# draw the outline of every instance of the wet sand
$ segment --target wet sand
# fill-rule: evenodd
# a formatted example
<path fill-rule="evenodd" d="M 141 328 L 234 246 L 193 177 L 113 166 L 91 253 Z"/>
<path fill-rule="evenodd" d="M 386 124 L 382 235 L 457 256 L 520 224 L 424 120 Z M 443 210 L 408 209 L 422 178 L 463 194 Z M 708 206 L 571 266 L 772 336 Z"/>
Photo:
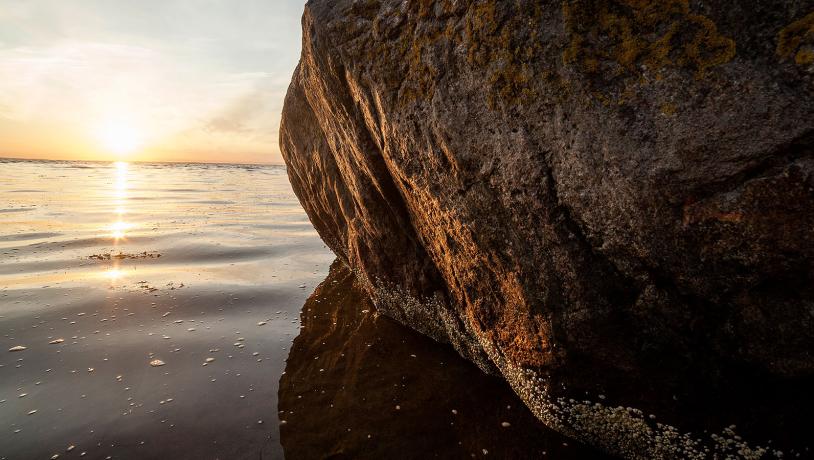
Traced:
<path fill-rule="evenodd" d="M 502 381 L 485 375 L 450 350 L 380 315 L 352 284 L 349 274 L 336 265 L 328 276 L 333 255 L 322 244 L 295 198 L 281 167 L 0 161 L 0 459 L 95 458 L 131 459 L 414 458 L 603 458 L 541 426 Z"/>

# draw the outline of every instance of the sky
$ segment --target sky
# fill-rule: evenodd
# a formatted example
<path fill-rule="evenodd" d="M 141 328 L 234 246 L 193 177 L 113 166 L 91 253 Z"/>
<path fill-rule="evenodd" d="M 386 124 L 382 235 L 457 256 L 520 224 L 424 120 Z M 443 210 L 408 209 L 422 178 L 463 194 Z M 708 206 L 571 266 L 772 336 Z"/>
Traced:
<path fill-rule="evenodd" d="M 279 121 L 284 96 L 301 50 L 300 20 L 305 0 L 0 0 L 0 157 L 63 159 L 261 163 L 281 163 L 278 142 Z"/>

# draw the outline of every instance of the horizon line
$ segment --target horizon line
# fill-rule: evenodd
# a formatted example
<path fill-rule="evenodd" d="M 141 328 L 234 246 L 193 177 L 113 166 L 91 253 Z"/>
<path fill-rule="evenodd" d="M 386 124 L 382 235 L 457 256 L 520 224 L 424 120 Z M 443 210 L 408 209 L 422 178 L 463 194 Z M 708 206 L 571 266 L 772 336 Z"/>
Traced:
<path fill-rule="evenodd" d="M 238 162 L 206 161 L 194 161 L 172 160 L 123 160 L 125 159 L 113 160 L 71 159 L 35 158 L 9 157 L 0 155 L 0 161 L 6 160 L 23 161 L 36 161 L 59 162 L 76 162 L 99 163 L 114 163 L 121 162 L 128 163 L 159 164 L 202 164 L 225 165 L 267 166 L 288 166 L 284 163 L 279 163 L 272 162 L 264 163 Z"/>

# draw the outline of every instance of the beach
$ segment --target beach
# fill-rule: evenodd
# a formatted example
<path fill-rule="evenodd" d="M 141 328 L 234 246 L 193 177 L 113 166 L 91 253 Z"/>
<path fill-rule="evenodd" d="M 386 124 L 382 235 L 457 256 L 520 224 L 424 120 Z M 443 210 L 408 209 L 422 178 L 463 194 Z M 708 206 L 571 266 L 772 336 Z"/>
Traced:
<path fill-rule="evenodd" d="M 271 459 L 279 450 L 276 410 L 277 385 L 291 341 L 298 333 L 300 307 L 315 286 L 324 278 L 333 255 L 323 246 L 289 189 L 284 167 L 52 162 L 3 162 L 2 167 L 0 223 L 0 321 L 2 349 L 0 356 L 0 458 L 76 457 L 84 451 L 91 458 L 256 458 L 263 452 Z M 27 349 L 15 352 L 6 351 L 17 345 Z M 155 359 L 165 364 L 150 366 Z"/>
<path fill-rule="evenodd" d="M 400 459 L 423 455 L 529 455 L 561 451 L 557 458 L 581 458 L 578 445 L 542 427 L 503 382 L 482 373 L 451 350 L 380 315 L 337 264 L 327 280 L 334 255 L 323 245 L 291 190 L 283 166 L 57 162 L 4 160 L 0 172 L 0 459 L 53 458 L 314 458 L 333 453 L 372 458 L 385 452 Z M 353 393 L 336 392 L 353 380 Z M 314 308 L 331 322 L 316 322 Z M 316 399 L 308 392 L 328 390 Z M 388 391 L 395 385 L 403 389 L 397 394 Z"/>

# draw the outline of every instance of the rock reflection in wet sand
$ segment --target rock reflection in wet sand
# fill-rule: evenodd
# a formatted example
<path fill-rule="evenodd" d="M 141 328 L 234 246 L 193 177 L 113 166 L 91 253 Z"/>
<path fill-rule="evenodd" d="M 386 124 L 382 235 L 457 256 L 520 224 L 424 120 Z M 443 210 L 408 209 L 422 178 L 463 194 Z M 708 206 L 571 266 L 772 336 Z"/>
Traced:
<path fill-rule="evenodd" d="M 370 301 L 354 286 L 352 274 L 336 261 L 327 278 L 308 299 L 301 312 L 302 328 L 292 347 L 279 387 L 279 410 L 281 442 L 287 459 L 344 458 L 459 458 L 480 457 L 521 459 L 546 457 L 560 459 L 605 458 L 600 454 L 544 427 L 517 398 L 505 382 L 486 375 L 457 355 L 450 347 L 439 344 L 376 313 Z"/>

